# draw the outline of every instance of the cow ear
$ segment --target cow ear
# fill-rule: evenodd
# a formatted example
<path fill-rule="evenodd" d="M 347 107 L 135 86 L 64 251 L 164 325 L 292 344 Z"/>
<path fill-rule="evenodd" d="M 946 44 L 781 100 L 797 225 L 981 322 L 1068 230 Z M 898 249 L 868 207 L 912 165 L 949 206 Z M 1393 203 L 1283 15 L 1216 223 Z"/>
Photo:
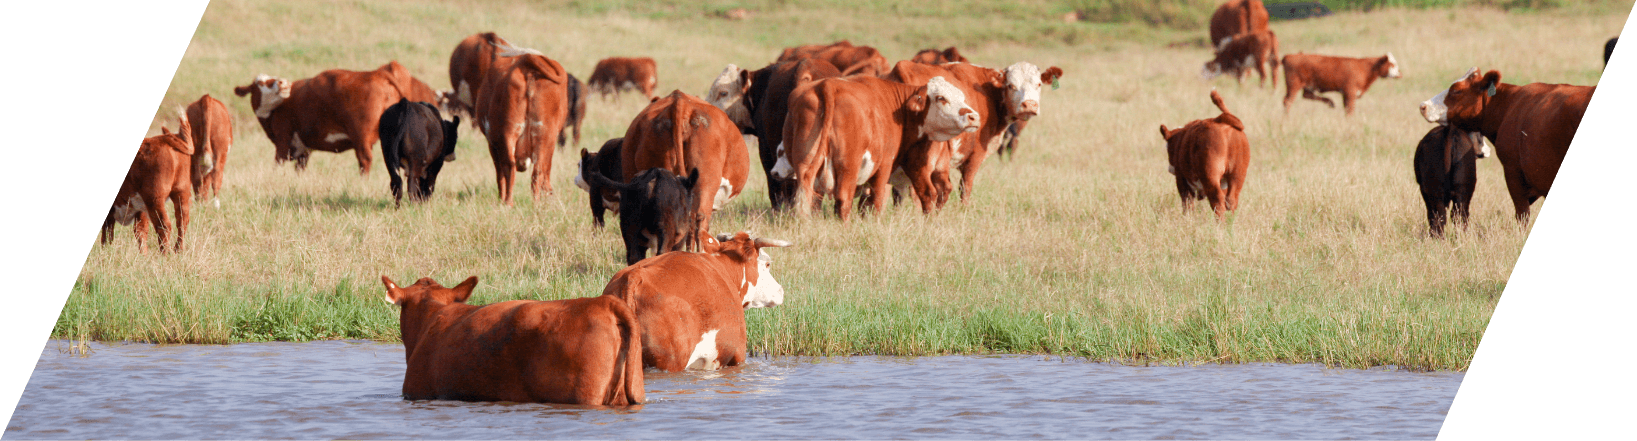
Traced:
<path fill-rule="evenodd" d="M 478 281 L 477 276 L 472 276 L 450 290 L 454 293 L 453 301 L 463 303 L 469 299 Z"/>
<path fill-rule="evenodd" d="M 931 104 L 927 86 L 920 86 L 912 95 L 906 104 L 908 109 L 913 113 L 921 113 Z"/>
<path fill-rule="evenodd" d="M 1063 71 L 1058 67 L 1054 66 L 1049 68 L 1041 74 L 1041 82 L 1052 84 L 1055 89 L 1058 79 L 1063 75 Z"/>
<path fill-rule="evenodd" d="M 1163 139 L 1169 140 L 1171 133 L 1164 124 L 1161 124 L 1159 128 L 1161 134 Z"/>
<path fill-rule="evenodd" d="M 1497 87 L 1500 83 L 1501 75 L 1498 71 L 1493 70 L 1489 71 L 1483 76 L 1479 85 L 1485 89 L 1488 96 L 1494 96 Z"/>
<path fill-rule="evenodd" d="M 390 304 L 396 305 L 402 300 L 400 287 L 399 289 L 394 282 L 389 279 L 386 275 L 382 275 L 381 279 L 386 289 L 385 300 Z"/>
<path fill-rule="evenodd" d="M 747 69 L 740 69 L 740 78 L 742 83 L 741 92 L 742 93 L 746 91 L 751 87 L 753 80 L 754 72 Z"/>
<path fill-rule="evenodd" d="M 252 89 L 247 86 L 238 86 L 234 88 L 235 95 L 243 97 L 250 93 Z"/>

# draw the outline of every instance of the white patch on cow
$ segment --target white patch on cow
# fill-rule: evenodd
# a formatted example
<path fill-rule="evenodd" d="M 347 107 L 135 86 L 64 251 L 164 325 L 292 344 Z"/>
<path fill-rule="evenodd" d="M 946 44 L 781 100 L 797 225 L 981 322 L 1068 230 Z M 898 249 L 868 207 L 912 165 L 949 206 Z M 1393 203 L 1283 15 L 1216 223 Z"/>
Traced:
<path fill-rule="evenodd" d="M 963 164 L 966 158 L 966 154 L 962 153 L 960 148 L 962 141 L 959 137 L 950 141 L 951 155 L 951 161 L 955 164 Z"/>
<path fill-rule="evenodd" d="M 711 330 L 702 334 L 701 338 L 690 355 L 685 369 L 692 370 L 715 370 L 720 368 L 719 354 L 717 350 L 716 337 L 720 330 Z"/>
<path fill-rule="evenodd" d="M 147 210 L 146 204 L 139 195 L 131 195 L 124 204 L 117 205 L 115 208 L 115 221 L 121 225 L 130 225 L 135 221 L 138 214 Z"/>
<path fill-rule="evenodd" d="M 1227 45 L 1233 41 L 1233 36 L 1225 37 L 1220 41 L 1219 41 L 1217 46 L 1215 50 L 1216 52 L 1220 52 L 1225 49 Z"/>
<path fill-rule="evenodd" d="M 856 186 L 861 186 L 865 184 L 873 174 L 875 172 L 876 164 L 870 152 L 866 151 L 863 156 L 856 179 Z"/>
<path fill-rule="evenodd" d="M 351 139 L 348 135 L 344 133 L 332 133 L 327 135 L 323 140 L 327 143 L 334 143 L 339 141 Z"/>
<path fill-rule="evenodd" d="M 526 157 L 521 160 L 520 165 L 520 171 L 526 171 L 529 167 L 533 165 L 532 158 Z"/>
<path fill-rule="evenodd" d="M 309 150 L 309 149 L 300 138 L 299 133 L 293 133 L 291 143 L 292 151 L 290 157 L 293 158 L 299 158 L 307 155 Z"/>
<path fill-rule="evenodd" d="M 220 203 L 219 197 L 213 197 L 212 200 L 212 204 L 214 208 L 220 208 L 221 204 Z"/>
<path fill-rule="evenodd" d="M 1004 75 L 1007 87 L 1005 92 L 1009 106 L 1014 116 L 1025 119 L 1033 116 L 1038 110 L 1043 83 L 1041 79 L 1041 71 L 1037 66 L 1026 62 L 1018 62 L 1004 69 Z"/>
<path fill-rule="evenodd" d="M 1442 124 L 1447 124 L 1447 112 L 1446 99 L 1448 91 L 1448 86 L 1436 95 L 1420 104 L 1420 112 L 1426 121 Z M 1452 82 L 1451 85 L 1464 81 L 1478 74 L 1478 69 L 1473 66 L 1468 72 Z"/>
<path fill-rule="evenodd" d="M 1401 78 L 1401 74 L 1395 57 L 1389 51 L 1386 55 L 1389 65 L 1390 65 L 1387 77 L 1390 78 Z"/>
<path fill-rule="evenodd" d="M 574 185 L 579 188 L 589 193 L 591 189 L 587 181 L 583 177 L 582 173 L 577 171 L 575 176 L 573 180 Z"/>
<path fill-rule="evenodd" d="M 775 280 L 770 271 L 772 259 L 764 248 L 757 256 L 757 266 L 758 276 L 757 283 L 750 282 L 747 276 L 743 278 L 741 285 L 746 291 L 743 301 L 744 309 L 780 306 L 783 302 L 784 292 L 783 286 Z"/>
<path fill-rule="evenodd" d="M 777 178 L 788 179 L 793 175 L 793 167 L 786 156 L 783 155 L 783 142 L 779 146 L 778 159 L 770 172 Z"/>
<path fill-rule="evenodd" d="M 813 185 L 814 192 L 820 195 L 831 195 L 836 188 L 836 183 L 834 170 L 829 159 L 825 158 L 821 161 L 820 170 L 816 177 L 817 181 Z"/>
<path fill-rule="evenodd" d="M 469 85 L 466 80 L 461 80 L 457 88 L 456 96 L 462 103 L 466 103 L 468 105 L 475 105 L 475 101 L 473 101 L 472 93 Z"/>
<path fill-rule="evenodd" d="M 255 79 L 255 83 L 260 93 L 260 103 L 254 114 L 259 118 L 268 118 L 275 109 L 286 99 L 290 96 L 290 81 L 263 74 L 259 74 Z"/>
<path fill-rule="evenodd" d="M 925 120 L 919 129 L 926 137 L 937 142 L 948 141 L 964 132 L 976 131 L 981 122 L 976 111 L 965 103 L 965 95 L 959 88 L 950 83 L 941 76 L 936 76 L 927 82 L 929 104 Z"/>
<path fill-rule="evenodd" d="M 730 181 L 725 177 L 720 179 L 721 181 L 713 203 L 713 210 L 720 210 L 725 203 L 730 200 L 733 194 L 733 187 Z"/>

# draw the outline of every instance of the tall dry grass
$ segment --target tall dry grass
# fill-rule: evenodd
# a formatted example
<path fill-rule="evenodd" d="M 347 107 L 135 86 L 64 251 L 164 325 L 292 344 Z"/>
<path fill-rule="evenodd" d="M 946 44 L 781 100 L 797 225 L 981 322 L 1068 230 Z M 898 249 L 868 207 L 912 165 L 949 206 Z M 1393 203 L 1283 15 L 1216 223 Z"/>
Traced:
<path fill-rule="evenodd" d="M 481 278 L 474 304 L 517 298 L 554 299 L 596 295 L 623 260 L 617 227 L 592 229 L 583 192 L 571 185 L 576 149 L 561 149 L 553 166 L 554 196 L 500 206 L 483 135 L 464 125 L 456 162 L 447 165 L 430 202 L 394 209 L 379 158 L 373 174 L 359 177 L 353 155 L 317 153 L 305 173 L 273 164 L 272 147 L 233 88 L 264 72 L 299 79 L 329 68 L 367 70 L 396 59 L 434 88 L 447 88 L 447 57 L 454 44 L 470 33 L 493 30 L 519 45 L 540 49 L 583 79 L 603 56 L 651 56 L 659 62 L 659 90 L 700 94 L 726 63 L 759 69 L 786 46 L 843 39 L 878 47 L 891 59 L 905 59 L 920 48 L 956 44 L 977 64 L 1000 67 L 1019 60 L 1066 70 L 1060 89 L 1044 91 L 1043 113 L 1032 122 L 1014 159 L 990 159 L 972 199 L 929 217 L 908 205 L 843 224 L 832 218 L 797 219 L 769 212 L 759 171 L 741 196 L 722 209 L 713 225 L 794 241 L 796 246 L 775 251 L 776 274 L 788 290 L 786 306 L 748 312 L 755 351 L 774 354 L 909 354 L 1045 352 L 1114 360 L 1321 362 L 1353 367 L 1386 364 L 1432 369 L 1465 369 L 1528 233 L 1513 221 L 1498 163 L 1483 160 L 1470 226 L 1431 240 L 1409 162 L 1416 142 L 1430 127 L 1413 109 L 1473 65 L 1501 70 L 1509 82 L 1597 83 L 1602 42 L 1622 25 L 1625 13 L 1580 10 L 1522 14 L 1479 8 L 1347 12 L 1311 21 L 1274 22 L 1283 51 L 1370 57 L 1393 51 L 1406 77 L 1377 82 L 1352 117 L 1300 98 L 1287 114 L 1280 105 L 1283 88 L 1200 80 L 1203 32 L 1125 24 L 1064 24 L 1051 4 L 984 4 L 971 7 L 1005 13 L 966 14 L 887 3 L 899 15 L 892 25 L 850 12 L 855 5 L 761 7 L 745 22 L 712 18 L 714 3 L 686 4 L 656 14 L 655 6 L 505 3 L 300 2 L 275 4 L 215 1 L 208 8 L 154 123 L 174 126 L 173 107 L 209 92 L 234 110 L 236 127 L 221 208 L 196 207 L 186 252 L 170 256 L 138 255 L 128 230 L 118 231 L 115 244 L 94 248 L 55 331 L 58 337 L 212 343 L 269 339 L 396 338 L 396 312 L 381 299 L 380 274 L 402 281 L 427 276 L 451 283 L 473 274 Z M 1253 159 L 1240 210 L 1221 223 L 1203 209 L 1182 213 L 1156 128 L 1216 115 L 1206 95 L 1214 86 L 1247 124 Z M 592 149 L 623 131 L 645 100 L 628 94 L 611 100 L 592 98 L 582 146 Z"/>

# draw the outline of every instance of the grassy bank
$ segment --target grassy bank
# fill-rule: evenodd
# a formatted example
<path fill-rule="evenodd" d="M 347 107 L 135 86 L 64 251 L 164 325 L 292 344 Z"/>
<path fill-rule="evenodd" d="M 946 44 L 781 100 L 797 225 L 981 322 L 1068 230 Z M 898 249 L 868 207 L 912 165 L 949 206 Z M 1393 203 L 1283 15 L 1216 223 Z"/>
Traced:
<path fill-rule="evenodd" d="M 1059 3 L 792 5 L 767 6 L 741 22 L 693 12 L 734 5 L 698 1 L 673 14 L 655 14 L 648 3 L 583 4 L 336 2 L 277 4 L 213 1 L 154 122 L 174 126 L 173 106 L 209 93 L 228 104 L 237 124 L 220 208 L 196 207 L 187 252 L 168 256 L 138 254 L 128 229 L 117 231 L 115 244 L 94 247 L 53 334 L 60 338 L 212 343 L 349 338 L 396 340 L 396 311 L 381 299 L 380 274 L 405 283 L 427 275 L 451 285 L 472 274 L 482 279 L 472 303 L 595 296 L 624 259 L 618 230 L 591 228 L 585 194 L 571 185 L 576 149 L 560 150 L 552 167 L 555 196 L 500 207 L 483 136 L 463 127 L 456 162 L 448 164 L 431 201 L 394 210 L 383 167 L 361 178 L 352 155 L 315 154 L 306 173 L 274 165 L 272 147 L 234 87 L 263 72 L 299 79 L 328 68 L 371 69 L 395 58 L 434 88 L 447 88 L 447 54 L 463 36 L 487 30 L 545 52 L 583 79 L 603 56 L 651 56 L 658 62 L 661 94 L 676 88 L 699 95 L 726 63 L 760 68 L 786 46 L 843 39 L 878 47 L 893 61 L 924 47 L 955 44 L 978 65 L 1002 66 L 1021 60 L 1066 70 L 1060 89 L 1049 91 L 1015 158 L 986 163 L 974 198 L 928 218 L 907 205 L 843 225 L 831 218 L 797 219 L 769 213 L 760 171 L 741 196 L 723 208 L 713 225 L 793 241 L 797 246 L 774 251 L 776 275 L 787 288 L 786 306 L 747 312 L 755 352 L 792 355 L 988 353 L 1055 353 L 1114 360 L 1319 362 L 1352 367 L 1389 364 L 1428 369 L 1465 369 L 1528 233 L 1513 222 L 1498 162 L 1482 161 L 1471 225 L 1442 240 L 1426 239 L 1424 213 L 1409 165 L 1415 144 L 1429 128 L 1413 108 L 1472 65 L 1502 70 L 1509 82 L 1597 83 L 1602 42 L 1619 30 L 1628 8 L 1614 14 L 1566 8 L 1521 14 L 1485 7 L 1343 11 L 1324 19 L 1274 23 L 1283 51 L 1359 56 L 1394 52 L 1406 77 L 1377 82 L 1351 118 L 1311 101 L 1298 101 L 1287 116 L 1280 104 L 1283 89 L 1200 81 L 1204 31 L 1137 24 L 1063 23 Z M 1216 115 L 1206 95 L 1214 86 L 1247 124 L 1253 158 L 1240 211 L 1220 224 L 1204 209 L 1182 214 L 1156 128 Z M 646 100 L 629 95 L 590 102 L 583 147 L 620 135 Z M 893 10 L 893 27 L 848 8 Z"/>

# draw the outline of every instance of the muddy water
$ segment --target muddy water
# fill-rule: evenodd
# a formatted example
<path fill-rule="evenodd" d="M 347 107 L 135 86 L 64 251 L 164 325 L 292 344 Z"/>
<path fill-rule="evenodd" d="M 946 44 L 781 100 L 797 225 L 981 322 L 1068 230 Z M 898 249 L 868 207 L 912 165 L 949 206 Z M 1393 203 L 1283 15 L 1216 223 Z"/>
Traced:
<path fill-rule="evenodd" d="M 638 409 L 608 410 L 556 405 L 405 401 L 399 395 L 404 367 L 402 345 L 354 342 L 274 343 L 219 346 L 96 345 L 88 358 L 65 354 L 66 342 L 48 343 L 4 435 L 6 439 L 78 438 L 439 438 L 443 439 L 550 438 L 1265 438 L 1432 438 L 1437 432 L 1463 375 L 1456 373 L 1415 373 L 1380 370 L 1334 370 L 1312 365 L 1270 364 L 1180 367 L 1137 367 L 1032 356 L 954 356 L 917 358 L 753 359 L 749 365 L 711 373 L 648 373 L 647 404 Z"/>

